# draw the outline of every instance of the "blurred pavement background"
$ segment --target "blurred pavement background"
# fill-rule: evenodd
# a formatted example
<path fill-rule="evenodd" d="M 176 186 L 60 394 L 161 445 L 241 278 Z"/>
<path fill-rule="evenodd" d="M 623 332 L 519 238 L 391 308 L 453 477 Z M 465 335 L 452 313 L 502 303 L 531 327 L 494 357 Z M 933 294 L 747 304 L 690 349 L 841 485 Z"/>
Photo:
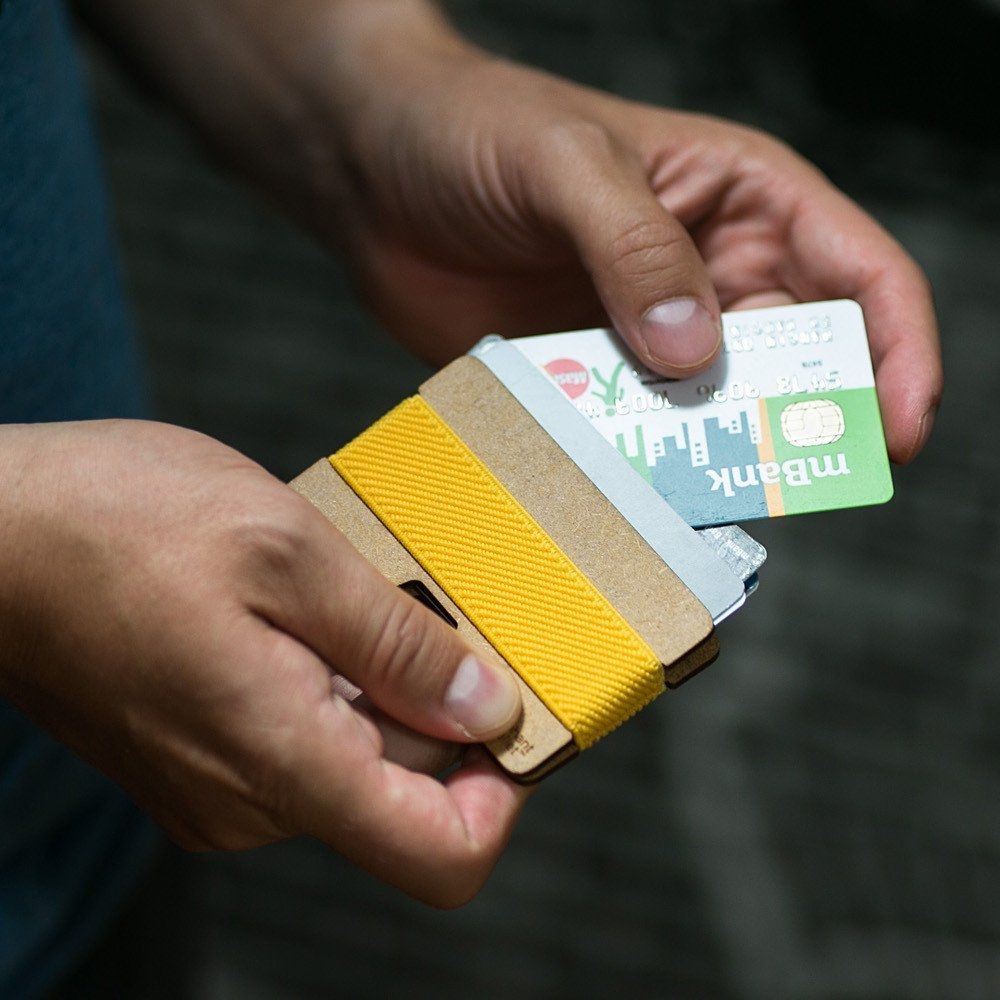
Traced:
<path fill-rule="evenodd" d="M 241 855 L 187 857 L 169 849 L 116 928 L 59 995 L 264 1000 L 282 997 L 634 996 L 764 998 L 989 998 L 1000 996 L 1000 567 L 996 509 L 1000 477 L 1000 135 L 995 128 L 1000 6 L 983 0 L 811 3 L 788 0 L 454 0 L 449 9 L 471 34 L 496 50 L 631 97 L 722 114 L 770 129 L 812 158 L 899 237 L 929 272 L 938 297 L 948 377 L 946 398 L 930 448 L 914 467 L 896 472 L 896 498 L 889 506 L 750 526 L 771 552 L 759 592 L 723 630 L 720 662 L 544 784 L 482 897 L 459 913 L 433 913 L 377 884 L 313 842 L 296 842 Z M 151 367 L 157 415 L 216 435 L 286 479 L 360 430 L 415 387 L 426 372 L 385 337 L 357 303 L 337 262 L 237 184 L 211 168 L 180 128 L 97 55 L 93 72 L 129 287 Z"/>

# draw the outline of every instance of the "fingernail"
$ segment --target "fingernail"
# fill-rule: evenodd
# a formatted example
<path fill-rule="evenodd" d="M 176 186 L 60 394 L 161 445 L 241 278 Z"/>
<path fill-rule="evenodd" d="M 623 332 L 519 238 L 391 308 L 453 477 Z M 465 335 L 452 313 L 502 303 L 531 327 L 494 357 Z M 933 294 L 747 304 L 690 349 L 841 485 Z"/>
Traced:
<path fill-rule="evenodd" d="M 480 738 L 501 734 L 514 725 L 520 710 L 520 696 L 514 679 L 510 672 L 481 661 L 470 653 L 460 663 L 445 696 L 445 707 L 453 719 L 469 737 Z"/>
<path fill-rule="evenodd" d="M 721 344 L 721 325 L 698 300 L 690 297 L 680 297 L 661 302 L 650 309 L 643 318 L 641 332 L 647 351 L 654 361 L 675 369 L 695 369 L 705 366 L 713 359 Z"/>

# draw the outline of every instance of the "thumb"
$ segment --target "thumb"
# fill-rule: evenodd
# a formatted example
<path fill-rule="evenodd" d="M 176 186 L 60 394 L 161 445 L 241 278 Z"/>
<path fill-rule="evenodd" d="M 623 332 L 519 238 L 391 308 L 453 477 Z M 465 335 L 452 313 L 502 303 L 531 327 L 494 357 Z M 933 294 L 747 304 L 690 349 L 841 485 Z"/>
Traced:
<path fill-rule="evenodd" d="M 520 694 L 512 670 L 501 662 L 490 661 L 467 644 L 457 631 L 418 601 L 386 580 L 319 512 L 310 521 L 316 532 L 311 545 L 304 546 L 296 565 L 291 600 L 285 601 L 280 624 L 319 654 L 332 669 L 357 685 L 374 705 L 393 718 L 422 733 L 448 741 L 475 742 L 499 736 L 514 727 L 521 710 Z"/>
<path fill-rule="evenodd" d="M 542 198 L 548 200 L 548 211 L 576 247 L 612 323 L 642 362 L 652 369 L 670 377 L 686 377 L 708 366 L 718 356 L 722 343 L 719 302 L 703 260 L 684 226 L 658 202 L 639 159 L 617 148 L 603 130 L 577 142 L 575 155 L 558 155 L 557 174 L 542 186 Z"/>

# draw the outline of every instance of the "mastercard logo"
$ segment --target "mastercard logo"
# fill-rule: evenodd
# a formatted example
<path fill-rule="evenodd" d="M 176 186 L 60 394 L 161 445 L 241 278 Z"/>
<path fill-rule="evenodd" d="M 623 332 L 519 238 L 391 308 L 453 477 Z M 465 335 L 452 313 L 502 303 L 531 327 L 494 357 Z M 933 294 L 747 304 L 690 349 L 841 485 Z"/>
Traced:
<path fill-rule="evenodd" d="M 565 358 L 560 358 L 547 363 L 544 367 L 549 376 L 560 386 L 570 399 L 576 399 L 586 391 L 590 381 L 590 377 L 586 368 L 576 360 Z"/>

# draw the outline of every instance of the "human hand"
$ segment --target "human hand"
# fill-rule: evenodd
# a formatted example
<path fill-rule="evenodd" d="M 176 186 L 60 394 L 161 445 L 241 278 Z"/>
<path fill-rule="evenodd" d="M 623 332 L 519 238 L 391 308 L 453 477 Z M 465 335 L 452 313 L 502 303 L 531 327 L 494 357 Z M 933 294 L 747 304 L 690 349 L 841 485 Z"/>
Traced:
<path fill-rule="evenodd" d="M 170 5 L 129 0 L 80 0 L 83 12 L 193 120 L 213 147 L 325 240 L 345 246 L 372 308 L 403 342 L 432 362 L 446 362 L 488 332 L 510 336 L 613 323 L 646 365 L 667 375 L 684 377 L 711 363 L 720 347 L 719 310 L 848 296 L 859 301 L 865 311 L 889 453 L 899 463 L 916 456 L 930 432 L 943 384 L 935 318 L 928 285 L 920 269 L 886 232 L 793 151 L 765 134 L 732 123 L 633 103 L 491 57 L 460 38 L 430 0 L 178 0 Z"/>
<path fill-rule="evenodd" d="M 914 458 L 928 438 L 941 393 L 942 377 L 935 317 L 929 287 L 920 269 L 886 232 L 793 151 L 767 135 L 723 121 L 631 103 L 487 56 L 456 37 L 421 4 L 370 4 L 367 15 L 344 3 L 335 76 L 337 136 L 348 151 L 350 194 L 339 191 L 334 225 L 344 232 L 368 300 L 390 329 L 430 361 L 444 362 L 488 332 L 511 336 L 612 322 L 647 366 L 678 378 L 709 365 L 720 348 L 719 311 L 847 296 L 858 300 L 865 311 L 890 457 L 901 463 Z M 312 224 L 322 230 L 328 220 L 314 214 Z"/>
<path fill-rule="evenodd" d="M 396 740 L 407 726 L 434 739 L 408 736 L 408 752 L 443 764 L 442 747 L 496 736 L 513 726 L 520 709 L 518 691 L 507 666 L 480 663 L 453 630 L 382 577 L 316 509 L 244 456 L 198 433 L 141 421 L 0 428 L 0 472 L 6 485 L 0 504 L 0 693 L 120 784 L 180 845 L 195 849 L 242 849 L 301 834 L 313 835 L 387 882 L 438 906 L 458 905 L 475 894 L 501 853 L 526 794 L 477 749 L 442 783 L 385 759 L 383 730 Z M 332 691 L 335 673 L 356 684 L 389 719 L 363 712 Z"/>

